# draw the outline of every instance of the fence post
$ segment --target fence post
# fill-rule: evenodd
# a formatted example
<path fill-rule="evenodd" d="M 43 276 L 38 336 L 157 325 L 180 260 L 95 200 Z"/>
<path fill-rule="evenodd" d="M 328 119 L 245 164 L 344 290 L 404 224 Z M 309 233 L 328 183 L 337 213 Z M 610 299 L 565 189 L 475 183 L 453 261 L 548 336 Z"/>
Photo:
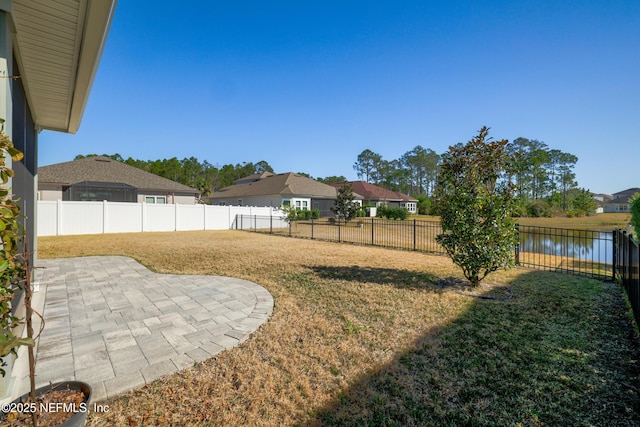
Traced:
<path fill-rule="evenodd" d="M 146 211 L 146 203 L 142 202 L 140 203 L 141 207 L 141 232 L 145 232 L 145 221 L 147 220 Z"/>
<path fill-rule="evenodd" d="M 618 249 L 617 251 L 618 239 L 618 234 L 616 229 L 615 228 L 612 232 L 612 246 L 613 244 L 612 252 L 613 256 L 612 267 L 612 279 L 615 283 L 616 277 L 616 273 L 618 261 L 617 259 L 617 255 Z"/>
<path fill-rule="evenodd" d="M 174 218 L 175 222 L 174 227 L 174 231 L 178 231 L 179 229 L 178 225 L 179 223 L 179 204 L 174 203 L 174 207 L 175 213 Z"/>
<path fill-rule="evenodd" d="M 312 216 L 311 221 L 311 238 L 313 241 L 314 237 L 314 219 Z"/>
<path fill-rule="evenodd" d="M 413 249 L 415 252 L 416 248 L 416 220 L 414 217 L 413 222 Z"/>
<path fill-rule="evenodd" d="M 57 200 L 56 203 L 56 235 L 62 235 L 63 229 L 63 207 L 62 200 Z"/>
<path fill-rule="evenodd" d="M 631 263 L 632 259 L 631 254 L 631 247 L 632 245 L 630 236 L 624 231 L 625 253 L 625 266 L 624 268 L 625 272 L 623 278 L 623 282 L 624 280 L 627 287 L 628 285 L 628 281 L 631 275 Z M 628 286 L 626 289 L 629 290 Z"/>
<path fill-rule="evenodd" d="M 519 258 L 520 252 L 520 235 L 519 224 L 515 223 L 517 224 L 515 225 L 518 241 L 515 248 L 515 261 L 516 265 L 519 265 L 520 263 L 520 256 Z"/>
<path fill-rule="evenodd" d="M 236 231 L 238 228 L 238 215 L 236 215 Z M 240 218 L 240 220 L 243 224 L 243 214 L 239 214 Z M 241 226 L 240 230 L 243 230 L 243 226 L 241 224 L 240 228 Z"/>
<path fill-rule="evenodd" d="M 103 215 L 102 234 L 107 233 L 108 225 L 107 227 L 108 219 L 108 208 L 107 203 L 109 203 L 105 200 L 103 200 Z"/>
<path fill-rule="evenodd" d="M 270 234 L 273 234 L 273 230 L 272 232 L 273 226 L 273 212 L 271 212 L 270 217 Z"/>
<path fill-rule="evenodd" d="M 338 216 L 338 242 L 341 242 L 341 228 L 340 219 Z"/>
<path fill-rule="evenodd" d="M 374 234 L 374 230 L 375 226 L 374 217 L 371 217 L 371 243 L 373 247 L 375 244 Z"/>

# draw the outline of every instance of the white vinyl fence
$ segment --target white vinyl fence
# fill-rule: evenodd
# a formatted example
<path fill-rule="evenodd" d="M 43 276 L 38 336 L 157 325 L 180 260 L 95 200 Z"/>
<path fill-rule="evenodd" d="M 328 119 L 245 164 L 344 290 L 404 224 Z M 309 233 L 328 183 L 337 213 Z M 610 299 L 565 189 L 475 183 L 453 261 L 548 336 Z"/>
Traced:
<path fill-rule="evenodd" d="M 283 213 L 276 209 L 269 207 L 227 206 L 169 204 L 163 205 L 140 203 L 107 202 L 45 201 L 38 201 L 37 210 L 37 236 L 139 232 L 163 231 L 212 230 L 221 230 L 235 228 L 236 215 L 253 215 L 281 217 Z"/>

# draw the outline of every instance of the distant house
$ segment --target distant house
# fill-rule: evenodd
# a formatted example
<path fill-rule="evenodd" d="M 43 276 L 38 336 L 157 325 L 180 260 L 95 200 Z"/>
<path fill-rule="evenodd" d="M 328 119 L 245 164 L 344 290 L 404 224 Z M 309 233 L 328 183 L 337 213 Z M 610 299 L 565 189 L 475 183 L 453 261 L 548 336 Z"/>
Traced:
<path fill-rule="evenodd" d="M 630 207 L 629 198 L 636 193 L 640 192 L 640 188 L 631 188 L 626 190 L 613 194 L 613 199 L 608 201 L 604 202 L 603 207 L 604 212 L 622 212 L 627 213 L 631 212 Z"/>
<path fill-rule="evenodd" d="M 198 190 L 103 156 L 97 156 L 46 166 L 40 167 L 38 175 L 38 196 L 40 200 L 96 201 L 131 202 L 142 202 L 158 204 L 195 204 L 200 195 Z"/>
<path fill-rule="evenodd" d="M 331 209 L 334 205 L 337 197 L 337 188 L 291 172 L 278 174 L 266 173 L 253 175 L 237 180 L 235 184 L 224 188 L 212 194 L 207 200 L 213 204 L 222 205 L 270 206 L 274 207 L 289 206 L 304 210 L 316 209 L 320 211 L 320 215 L 324 217 L 332 215 Z M 356 200 L 363 199 L 357 195 Z"/>
<path fill-rule="evenodd" d="M 410 213 L 417 214 L 417 204 L 418 200 L 400 192 L 396 192 L 362 181 L 350 181 L 354 192 L 362 196 L 364 200 L 364 205 L 373 205 L 377 207 L 384 205 L 391 207 L 399 207 L 406 208 Z M 331 184 L 338 188 L 347 183 Z"/>

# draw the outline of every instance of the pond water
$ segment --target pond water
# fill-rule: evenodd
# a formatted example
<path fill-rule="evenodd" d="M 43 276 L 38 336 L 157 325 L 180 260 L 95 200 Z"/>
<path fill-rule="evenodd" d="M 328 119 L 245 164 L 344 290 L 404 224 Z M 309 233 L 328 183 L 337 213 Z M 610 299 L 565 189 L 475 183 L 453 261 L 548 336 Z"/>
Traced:
<path fill-rule="evenodd" d="M 528 231 L 525 227 L 521 227 L 520 234 L 520 251 L 537 253 L 549 255 L 562 256 L 570 258 L 579 258 L 587 261 L 613 264 L 613 237 L 611 232 L 603 232 L 583 230 L 572 230 L 556 229 Z"/>

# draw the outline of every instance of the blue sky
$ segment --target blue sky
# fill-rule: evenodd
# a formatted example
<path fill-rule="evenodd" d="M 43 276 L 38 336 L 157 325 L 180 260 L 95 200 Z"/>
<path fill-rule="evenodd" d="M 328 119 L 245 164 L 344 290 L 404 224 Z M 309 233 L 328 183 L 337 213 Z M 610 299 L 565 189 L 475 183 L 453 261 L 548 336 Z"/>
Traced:
<path fill-rule="evenodd" d="M 489 126 L 494 139 L 528 137 L 579 157 L 575 171 L 580 185 L 595 192 L 611 193 L 640 185 L 637 162 L 640 158 L 640 2 L 636 0 L 558 1 L 189 1 L 180 6 L 174 1 L 120 0 L 80 129 L 75 136 L 46 131 L 40 134 L 39 164 L 45 165 L 72 160 L 77 154 L 106 153 L 147 160 L 192 157 L 215 164 L 267 161 L 278 172 L 305 172 L 317 177 L 340 175 L 356 180 L 353 164 L 362 150 L 369 149 L 392 161 L 419 144 L 442 154 L 452 144 L 469 141 L 483 125 Z"/>

